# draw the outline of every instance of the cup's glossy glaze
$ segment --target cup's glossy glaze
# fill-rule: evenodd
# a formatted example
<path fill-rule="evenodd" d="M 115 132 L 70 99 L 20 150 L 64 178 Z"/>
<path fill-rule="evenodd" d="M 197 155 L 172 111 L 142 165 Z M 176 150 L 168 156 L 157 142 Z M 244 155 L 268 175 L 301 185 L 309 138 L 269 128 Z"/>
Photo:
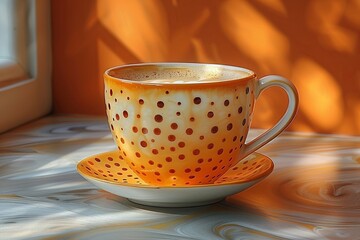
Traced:
<path fill-rule="evenodd" d="M 120 71 L 132 69 L 139 72 L 143 68 L 151 68 L 155 71 L 160 71 L 165 68 L 185 68 L 203 67 L 204 64 L 170 63 L 160 63 L 156 64 L 144 64 L 130 65 L 109 69 L 105 74 L 105 97 L 109 124 L 115 141 L 120 152 L 120 158 L 125 160 L 135 173 L 146 182 L 153 185 L 172 186 L 213 183 L 240 160 L 248 155 L 275 137 L 289 124 L 293 117 L 297 106 L 297 96 L 293 85 L 287 80 L 277 76 L 259 81 L 253 72 L 246 69 L 228 66 L 206 64 L 207 67 L 214 67 L 248 73 L 240 79 L 231 79 L 224 81 L 189 83 L 152 83 L 118 78 Z M 255 101 L 261 90 L 271 85 L 277 85 L 284 88 L 289 96 L 290 104 L 287 112 L 277 125 L 263 136 L 256 139 L 249 144 L 245 144 L 254 107 Z"/>

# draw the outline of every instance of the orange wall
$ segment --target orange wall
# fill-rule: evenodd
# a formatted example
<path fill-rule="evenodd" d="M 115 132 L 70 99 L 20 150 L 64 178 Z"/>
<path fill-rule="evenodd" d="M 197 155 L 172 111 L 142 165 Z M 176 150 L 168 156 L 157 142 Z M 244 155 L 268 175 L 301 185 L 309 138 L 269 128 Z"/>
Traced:
<path fill-rule="evenodd" d="M 252 69 L 260 76 L 271 74 L 280 74 L 292 80 L 299 90 L 300 98 L 300 108 L 296 119 L 290 126 L 289 130 L 360 135 L 360 1 L 316 0 L 288 1 L 282 0 L 223 0 L 82 0 L 52 1 L 53 73 L 54 113 L 105 114 L 102 74 L 107 68 L 125 63 L 167 61 L 207 62 L 237 65 Z M 270 127 L 283 112 L 287 103 L 285 94 L 280 90 L 272 89 L 263 94 L 258 101 L 253 122 L 254 127 Z"/>

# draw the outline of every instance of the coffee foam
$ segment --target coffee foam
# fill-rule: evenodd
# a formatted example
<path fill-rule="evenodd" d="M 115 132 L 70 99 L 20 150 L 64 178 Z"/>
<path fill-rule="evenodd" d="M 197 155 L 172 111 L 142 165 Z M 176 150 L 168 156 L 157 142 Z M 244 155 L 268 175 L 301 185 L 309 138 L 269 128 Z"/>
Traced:
<path fill-rule="evenodd" d="M 252 75 L 248 72 L 223 68 L 216 66 L 205 66 L 199 67 L 141 67 L 129 69 L 115 69 L 110 71 L 109 75 L 120 79 L 143 82 L 146 83 L 167 83 L 180 84 L 197 83 L 214 82 L 227 81 L 236 79 L 240 79 Z"/>

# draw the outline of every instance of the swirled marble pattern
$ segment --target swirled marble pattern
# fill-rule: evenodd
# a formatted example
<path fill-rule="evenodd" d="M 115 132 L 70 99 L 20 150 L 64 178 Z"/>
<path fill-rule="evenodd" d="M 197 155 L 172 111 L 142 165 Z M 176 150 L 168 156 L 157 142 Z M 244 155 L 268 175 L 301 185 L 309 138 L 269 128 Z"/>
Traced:
<path fill-rule="evenodd" d="M 84 157 L 115 148 L 105 118 L 70 116 L 54 116 L 42 119 L 7 133 L 0 135 L 0 239 L 136 239 L 360 239 L 360 137 L 291 133 L 285 133 L 259 151 L 271 158 L 275 164 L 275 170 L 270 176 L 250 189 L 232 196 L 219 203 L 203 207 L 187 208 L 157 208 L 138 205 L 99 189 L 84 180 L 76 171 L 76 163 Z M 255 130 L 250 132 L 250 136 L 255 136 L 261 132 Z"/>

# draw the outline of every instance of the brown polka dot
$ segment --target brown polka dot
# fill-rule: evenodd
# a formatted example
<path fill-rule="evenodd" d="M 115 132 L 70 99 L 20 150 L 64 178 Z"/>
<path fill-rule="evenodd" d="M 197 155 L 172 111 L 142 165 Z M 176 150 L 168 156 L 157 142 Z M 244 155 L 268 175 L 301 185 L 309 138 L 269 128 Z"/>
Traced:
<path fill-rule="evenodd" d="M 176 115 L 179 116 L 182 114 L 180 112 L 176 112 Z"/>
<path fill-rule="evenodd" d="M 181 149 L 182 148 L 185 146 L 185 142 L 179 142 L 178 145 Z"/>
<path fill-rule="evenodd" d="M 114 128 L 112 123 L 111 125 L 110 125 L 112 130 L 114 131 Z"/>
<path fill-rule="evenodd" d="M 137 133 L 138 132 L 138 128 L 135 126 L 134 125 L 132 129 L 134 133 Z"/>
<path fill-rule="evenodd" d="M 110 96 L 114 95 L 113 94 L 113 90 L 111 88 L 110 90 Z"/>
<path fill-rule="evenodd" d="M 214 115 L 215 114 L 211 111 L 207 113 L 208 118 L 212 118 Z"/>
<path fill-rule="evenodd" d="M 118 101 L 116 97 L 115 100 L 116 103 Z"/>
<path fill-rule="evenodd" d="M 249 92 L 249 87 L 246 87 L 246 91 L 245 89 L 247 95 Z"/>
<path fill-rule="evenodd" d="M 185 173 L 190 173 L 191 171 L 191 169 L 187 168 L 186 170 L 185 168 Z"/>
<path fill-rule="evenodd" d="M 214 105 L 214 102 L 209 103 L 212 105 Z"/>
<path fill-rule="evenodd" d="M 212 126 L 211 132 L 214 134 L 218 132 L 218 128 L 219 127 L 215 126 L 213 128 Z"/>
<path fill-rule="evenodd" d="M 144 100 L 143 99 L 139 99 L 139 104 L 142 105 L 144 104 Z"/>
<path fill-rule="evenodd" d="M 139 118 L 141 117 L 140 114 L 137 114 L 136 117 Z"/>
<path fill-rule="evenodd" d="M 201 171 L 201 168 L 197 167 L 199 168 L 195 168 L 195 172 L 197 172 Z"/>
<path fill-rule="evenodd" d="M 181 104 L 181 102 L 179 102 L 176 104 L 180 106 Z"/>
<path fill-rule="evenodd" d="M 213 171 L 217 169 L 219 167 L 215 166 L 212 168 Z"/>
<path fill-rule="evenodd" d="M 195 178 L 195 176 L 189 176 L 189 179 L 191 179 Z"/>
<path fill-rule="evenodd" d="M 145 166 L 141 165 L 141 168 L 144 169 L 145 169 Z"/>
<path fill-rule="evenodd" d="M 219 155 L 221 155 L 222 154 L 224 150 L 222 148 L 218 150 L 217 153 Z"/>
<path fill-rule="evenodd" d="M 89 161 L 87 162 L 91 165 L 93 165 L 95 164 L 91 161 Z"/>
<path fill-rule="evenodd" d="M 193 129 L 189 128 L 186 129 L 186 134 L 188 135 L 192 135 L 193 133 Z"/>
<path fill-rule="evenodd" d="M 125 109 L 125 111 L 123 111 L 123 115 L 126 119 L 128 117 L 128 113 Z"/>
<path fill-rule="evenodd" d="M 155 121 L 160 123 L 161 122 L 163 121 L 163 117 L 159 114 L 157 114 L 156 116 L 155 114 L 155 118 L 154 116 Z"/>
<path fill-rule="evenodd" d="M 122 168 L 123 171 L 127 171 L 129 169 L 125 168 Z"/>
<path fill-rule="evenodd" d="M 140 158 L 141 156 L 142 155 L 138 152 L 135 153 L 136 157 Z"/>
<path fill-rule="evenodd" d="M 181 160 L 185 159 L 185 155 L 183 154 L 181 154 L 177 157 Z"/>
<path fill-rule="evenodd" d="M 237 136 L 234 136 L 233 138 L 233 142 L 235 142 L 237 140 Z"/>
<path fill-rule="evenodd" d="M 110 168 L 112 167 L 108 164 L 105 164 L 105 167 Z"/>
<path fill-rule="evenodd" d="M 171 169 L 170 168 L 169 173 L 173 173 L 171 174 L 175 173 L 175 169 Z"/>
<path fill-rule="evenodd" d="M 168 138 L 168 140 L 172 142 L 176 140 L 176 137 L 173 135 L 169 135 Z"/>
<path fill-rule="evenodd" d="M 108 105 L 108 109 L 111 110 L 111 106 L 109 102 Z"/>
<path fill-rule="evenodd" d="M 118 163 L 114 163 L 115 166 L 118 167 L 121 165 Z"/>
<path fill-rule="evenodd" d="M 233 128 L 233 124 L 231 123 L 230 122 L 227 126 L 227 130 L 229 131 Z"/>
<path fill-rule="evenodd" d="M 115 118 L 116 116 L 116 120 L 119 120 L 120 118 L 119 114 L 116 114 Z"/>
<path fill-rule="evenodd" d="M 172 123 L 171 126 L 172 129 L 176 130 L 178 128 L 178 124 L 176 123 Z"/>
<path fill-rule="evenodd" d="M 151 160 L 147 162 L 151 165 L 154 165 L 154 161 Z"/>
<path fill-rule="evenodd" d="M 170 157 L 166 157 L 166 161 L 168 162 L 172 162 L 172 158 Z"/>
<path fill-rule="evenodd" d="M 158 176 L 161 174 L 158 172 L 153 173 Z"/>
<path fill-rule="evenodd" d="M 158 150 L 156 149 L 152 149 L 152 153 L 155 155 L 158 154 Z"/>
<path fill-rule="evenodd" d="M 205 139 L 204 138 L 204 136 L 202 135 L 198 138 L 201 140 Z"/>
<path fill-rule="evenodd" d="M 239 114 L 242 113 L 243 109 L 241 106 L 238 108 L 238 112 Z"/>
<path fill-rule="evenodd" d="M 148 129 L 146 128 L 142 128 L 142 132 L 143 134 L 147 134 L 148 133 Z"/>
<path fill-rule="evenodd" d="M 204 161 L 204 159 L 200 158 L 199 160 L 198 158 L 198 163 L 203 163 Z"/>
<path fill-rule="evenodd" d="M 161 129 L 157 128 L 156 127 L 153 131 L 155 135 L 160 135 L 161 133 Z"/>
<path fill-rule="evenodd" d="M 169 94 L 169 91 L 165 91 L 165 94 Z"/>
<path fill-rule="evenodd" d="M 243 127 L 246 123 L 246 119 L 243 119 L 242 123 Z"/>
<path fill-rule="evenodd" d="M 193 149 L 193 155 L 199 155 L 200 154 L 200 150 L 199 149 L 195 149 L 194 151 Z"/>
<path fill-rule="evenodd" d="M 170 151 L 174 152 L 175 150 L 176 152 L 176 148 L 174 147 L 170 147 Z"/>
<path fill-rule="evenodd" d="M 147 142 L 145 141 L 141 141 L 140 144 L 142 147 L 147 147 Z"/>
<path fill-rule="evenodd" d="M 225 100 L 224 102 L 224 106 L 228 106 L 229 104 L 229 100 Z"/>
<path fill-rule="evenodd" d="M 127 97 L 127 100 L 130 100 L 130 97 Z"/>
<path fill-rule="evenodd" d="M 215 146 L 213 145 L 215 144 L 212 143 L 208 144 L 207 148 L 210 149 L 211 149 Z"/>
<path fill-rule="evenodd" d="M 195 97 L 193 100 L 194 104 L 200 104 L 201 102 L 201 98 L 199 97 Z"/>
<path fill-rule="evenodd" d="M 157 103 L 157 107 L 162 108 L 164 107 L 164 103 L 162 101 L 158 101 Z"/>
<path fill-rule="evenodd" d="M 242 136 L 241 136 L 240 141 L 241 143 L 244 137 Z"/>
<path fill-rule="evenodd" d="M 192 122 L 196 120 L 195 119 L 194 117 L 190 117 L 190 119 L 188 119 Z"/>
<path fill-rule="evenodd" d="M 212 160 L 214 159 L 210 158 L 206 161 L 211 162 L 212 162 Z"/>
<path fill-rule="evenodd" d="M 123 143 L 124 145 L 125 141 L 123 138 L 122 138 L 120 138 L 121 143 Z"/>
<path fill-rule="evenodd" d="M 158 164 L 157 166 L 158 168 L 162 168 L 164 166 L 162 164 Z"/>

